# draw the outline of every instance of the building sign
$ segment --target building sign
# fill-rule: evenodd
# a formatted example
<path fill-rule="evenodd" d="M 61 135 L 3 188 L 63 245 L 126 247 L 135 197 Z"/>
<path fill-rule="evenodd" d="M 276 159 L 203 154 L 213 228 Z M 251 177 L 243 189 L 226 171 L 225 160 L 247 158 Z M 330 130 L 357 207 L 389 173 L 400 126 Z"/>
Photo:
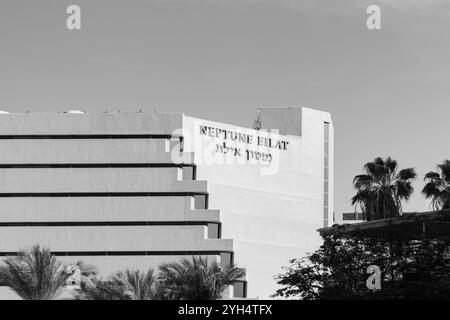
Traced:
<path fill-rule="evenodd" d="M 220 139 L 222 143 L 217 143 L 215 151 L 218 153 L 229 154 L 239 157 L 244 157 L 248 160 L 257 160 L 271 162 L 273 159 L 271 152 L 259 152 L 260 147 L 268 149 L 283 150 L 287 150 L 289 141 L 279 139 L 275 139 L 271 137 L 267 137 L 234 131 L 215 127 L 200 125 L 200 135 L 218 139 Z"/>

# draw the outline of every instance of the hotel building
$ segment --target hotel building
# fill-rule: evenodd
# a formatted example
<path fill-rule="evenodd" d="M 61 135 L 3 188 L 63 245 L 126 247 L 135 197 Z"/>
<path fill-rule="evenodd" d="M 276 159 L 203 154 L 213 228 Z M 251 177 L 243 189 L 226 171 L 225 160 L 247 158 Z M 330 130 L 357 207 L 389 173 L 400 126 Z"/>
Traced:
<path fill-rule="evenodd" d="M 69 262 L 79 260 L 97 266 L 102 277 L 126 268 L 146 269 L 194 255 L 208 256 L 209 261 L 218 261 L 223 265 L 234 263 L 247 270 L 246 281 L 236 283 L 227 293 L 227 297 L 268 298 L 277 288 L 274 278 L 292 258 L 298 258 L 320 247 L 321 239 L 316 229 L 333 225 L 333 127 L 329 113 L 306 108 L 260 108 L 252 129 L 190 117 L 180 113 L 88 113 L 73 111 L 51 114 L 0 114 L 0 259 L 36 244 L 50 248 L 54 254 Z M 12 298 L 11 290 L 3 287 L 0 291 L 0 298 Z"/>

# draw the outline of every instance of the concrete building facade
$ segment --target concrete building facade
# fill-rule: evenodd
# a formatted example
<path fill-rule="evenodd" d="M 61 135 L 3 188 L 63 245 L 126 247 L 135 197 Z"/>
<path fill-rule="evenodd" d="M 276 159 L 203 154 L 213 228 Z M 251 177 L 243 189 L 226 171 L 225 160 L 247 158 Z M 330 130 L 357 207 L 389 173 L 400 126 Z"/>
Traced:
<path fill-rule="evenodd" d="M 68 261 L 80 260 L 96 265 L 103 276 L 125 268 L 149 269 L 163 262 L 176 261 L 182 257 L 201 255 L 225 265 L 234 263 L 247 269 L 246 282 L 237 283 L 227 294 L 231 297 L 267 298 L 277 290 L 274 277 L 291 258 L 300 257 L 316 249 L 322 243 L 316 229 L 333 224 L 333 127 L 329 113 L 303 108 L 260 109 L 257 130 L 190 117 L 176 113 L 114 113 L 0 114 L 0 256 L 4 257 L 35 244 L 48 247 L 57 255 Z M 0 288 L 0 297 L 8 297 L 8 289 Z"/>

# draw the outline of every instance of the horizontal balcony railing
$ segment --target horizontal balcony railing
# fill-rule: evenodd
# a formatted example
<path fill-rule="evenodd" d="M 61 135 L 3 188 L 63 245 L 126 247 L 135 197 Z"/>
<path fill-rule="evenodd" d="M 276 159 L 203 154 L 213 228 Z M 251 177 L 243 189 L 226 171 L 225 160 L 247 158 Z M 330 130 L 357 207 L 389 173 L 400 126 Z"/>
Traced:
<path fill-rule="evenodd" d="M 56 252 L 94 252 L 167 252 L 192 251 L 208 251 L 227 252 L 233 250 L 232 239 L 209 239 L 206 226 L 189 225 L 165 226 L 118 226 L 110 225 L 108 226 L 36 226 L 31 227 L 23 226 L 0 226 L 0 253 L 16 252 L 21 249 L 28 248 L 37 243 L 42 246 L 47 247 Z"/>
<path fill-rule="evenodd" d="M 147 192 L 160 193 L 181 192 L 202 193 L 206 193 L 206 181 L 183 180 L 183 172 L 180 168 L 172 167 L 157 168 L 151 167 L 145 168 L 37 168 L 23 169 L 19 168 L 5 169 L 0 169 L 0 194 L 11 193 L 125 193 L 143 193 Z"/>
<path fill-rule="evenodd" d="M 0 163 L 5 164 L 49 164 L 72 163 L 76 164 L 117 163 L 181 163 L 192 164 L 193 158 L 192 153 L 187 152 L 182 152 L 182 145 L 179 139 L 156 139 L 134 138 L 117 136 L 113 139 L 101 139 L 103 138 L 90 139 L 89 137 L 80 139 L 69 139 L 64 136 L 58 136 L 58 138 L 41 139 L 40 136 L 32 136 L 34 139 L 12 139 L 6 136 L 0 136 Z"/>
<path fill-rule="evenodd" d="M 114 196 L 100 197 L 40 197 L 36 196 L 24 197 L 0 197 L 0 222 L 21 222 L 32 221 L 36 222 L 47 221 L 59 222 L 70 221 L 153 221 L 196 221 L 200 220 L 209 221 L 216 221 L 220 219 L 218 210 L 196 209 L 194 196 L 138 196 L 118 197 Z"/>

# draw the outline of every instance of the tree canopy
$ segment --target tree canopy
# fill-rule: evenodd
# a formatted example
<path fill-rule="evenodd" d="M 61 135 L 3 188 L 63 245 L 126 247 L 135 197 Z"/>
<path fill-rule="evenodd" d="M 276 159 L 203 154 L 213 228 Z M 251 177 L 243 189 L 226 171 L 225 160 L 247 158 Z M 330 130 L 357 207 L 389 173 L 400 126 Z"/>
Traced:
<path fill-rule="evenodd" d="M 400 240 L 347 237 L 338 235 L 324 236 L 324 243 L 317 251 L 301 259 L 294 259 L 290 261 L 290 265 L 284 269 L 284 273 L 279 274 L 275 279 L 281 287 L 273 296 L 277 297 L 320 300 L 363 299 L 450 299 L 450 264 L 446 256 L 450 248 L 450 237 L 428 240 Z M 381 280 L 382 288 L 378 291 L 372 291 L 367 288 L 366 281 L 369 276 L 366 272 L 369 265 L 375 265 L 380 267 L 382 275 Z"/>
<path fill-rule="evenodd" d="M 437 165 L 437 171 L 433 171 L 429 172 L 425 175 L 425 181 L 427 182 L 422 191 L 426 198 L 431 200 L 431 205 L 432 209 L 437 210 L 450 209 L 450 160 L 445 160 L 442 164 Z"/>
<path fill-rule="evenodd" d="M 362 211 L 365 220 L 374 220 L 395 217 L 400 215 L 402 207 L 401 202 L 404 200 L 408 200 L 413 192 L 412 181 L 417 177 L 414 168 L 410 168 L 399 170 L 397 161 L 389 157 L 385 159 L 378 157 L 371 162 L 365 163 L 364 168 L 365 173 L 354 177 L 353 181 L 354 187 L 357 191 L 356 195 L 352 199 L 352 205 L 359 207 Z"/>

